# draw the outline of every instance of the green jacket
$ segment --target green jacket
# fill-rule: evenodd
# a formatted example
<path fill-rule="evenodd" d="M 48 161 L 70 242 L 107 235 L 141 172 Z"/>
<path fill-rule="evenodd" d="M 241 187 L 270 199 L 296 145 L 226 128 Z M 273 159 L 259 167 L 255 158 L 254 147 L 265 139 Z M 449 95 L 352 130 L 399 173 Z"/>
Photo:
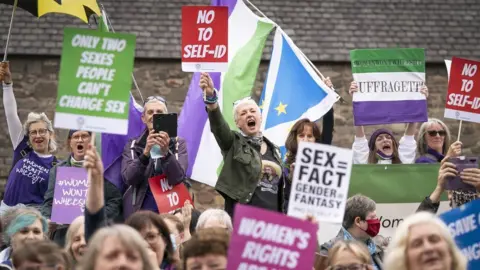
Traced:
<path fill-rule="evenodd" d="M 208 110 L 208 114 L 211 130 L 221 150 L 224 160 L 223 167 L 218 178 L 215 188 L 220 194 L 242 204 L 249 204 L 261 177 L 261 157 L 259 152 L 250 145 L 245 137 L 238 132 L 231 130 L 221 113 L 220 108 L 212 111 Z M 285 194 L 285 173 L 282 173 L 281 184 L 279 191 L 279 206 L 283 208 L 278 211 L 286 211 L 284 208 L 289 194 Z M 268 147 L 272 147 L 275 158 L 280 165 L 282 164 L 279 148 L 264 137 L 264 141 L 267 143 Z"/>

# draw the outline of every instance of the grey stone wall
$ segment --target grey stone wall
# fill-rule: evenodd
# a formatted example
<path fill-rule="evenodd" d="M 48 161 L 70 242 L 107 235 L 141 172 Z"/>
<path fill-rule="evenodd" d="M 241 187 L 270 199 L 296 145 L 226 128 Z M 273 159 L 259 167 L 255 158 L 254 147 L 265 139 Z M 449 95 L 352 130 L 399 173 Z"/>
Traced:
<path fill-rule="evenodd" d="M 49 117 L 53 118 L 55 106 L 59 65 L 59 58 L 33 57 L 19 57 L 11 56 L 10 60 L 14 83 L 14 89 L 18 106 L 19 116 L 22 122 L 30 111 L 46 112 Z M 180 61 L 154 60 L 137 59 L 135 63 L 135 77 L 144 97 L 152 95 L 162 95 L 167 97 L 169 110 L 173 112 L 180 112 L 185 97 L 190 83 L 191 74 L 181 72 Z M 334 144 L 343 147 L 350 147 L 353 141 L 353 121 L 351 105 L 348 90 L 352 77 L 349 63 L 317 63 L 317 66 L 325 76 L 330 76 L 337 90 L 344 96 L 348 104 L 335 104 L 335 125 Z M 430 116 L 443 119 L 443 114 L 447 85 L 447 74 L 444 65 L 440 64 L 427 65 L 427 82 L 430 92 L 430 96 L 428 100 Z M 0 192 L 3 188 L 11 165 L 12 147 L 9 136 L 2 102 L 0 109 L 3 115 L 0 119 Z M 467 154 L 478 154 L 480 150 L 480 143 L 477 138 L 480 131 L 480 125 L 472 123 L 464 123 L 461 137 Z M 197 207 L 202 208 L 215 206 L 221 206 L 223 201 L 211 188 L 200 184 L 195 184 L 195 190 L 197 201 Z M 258 98 L 262 90 L 268 67 L 268 63 L 262 63 L 257 78 L 252 94 Z M 56 136 L 62 147 L 59 153 L 59 157 L 65 157 L 67 153 L 65 146 L 66 130 L 59 130 Z M 403 123 L 389 126 L 399 137 L 404 129 Z M 457 133 L 458 122 L 451 120 L 446 121 L 455 137 Z M 377 127 L 367 127 L 366 131 L 368 136 Z M 132 90 L 136 98 L 140 100 L 137 90 Z"/>

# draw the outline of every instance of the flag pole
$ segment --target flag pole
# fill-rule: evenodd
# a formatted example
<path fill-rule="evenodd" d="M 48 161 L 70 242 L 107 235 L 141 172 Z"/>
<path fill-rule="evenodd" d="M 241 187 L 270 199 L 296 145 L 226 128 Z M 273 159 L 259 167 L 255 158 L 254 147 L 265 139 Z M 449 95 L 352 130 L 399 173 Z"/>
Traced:
<path fill-rule="evenodd" d="M 111 28 L 113 33 L 115 33 L 115 31 L 108 15 L 102 3 L 101 6 L 101 10 L 104 12 L 107 24 L 107 26 Z M 138 92 L 142 101 L 142 105 L 145 101 L 137 83 L 136 79 L 133 72 L 132 72 L 131 76 L 136 89 Z"/>
<path fill-rule="evenodd" d="M 325 79 L 325 77 L 311 61 L 303 52 L 304 51 L 300 50 L 297 46 L 297 50 L 314 70 L 321 78 L 323 82 Z M 265 18 L 271 21 L 282 33 L 288 37 L 281 27 L 279 25 L 269 18 L 258 8 L 252 3 L 248 0 L 244 0 L 249 4 L 261 15 Z M 333 87 L 331 89 L 336 93 L 338 94 L 338 97 L 337 102 L 339 99 L 341 103 L 347 103 L 337 92 Z"/>
<path fill-rule="evenodd" d="M 18 0 L 15 0 L 14 3 L 11 18 L 8 32 L 5 49 L 4 52 L 4 56 L 3 60 L 4 62 L 7 61 L 8 48 L 11 34 L 12 27 L 13 25 L 13 21 L 16 9 L 18 4 Z"/>

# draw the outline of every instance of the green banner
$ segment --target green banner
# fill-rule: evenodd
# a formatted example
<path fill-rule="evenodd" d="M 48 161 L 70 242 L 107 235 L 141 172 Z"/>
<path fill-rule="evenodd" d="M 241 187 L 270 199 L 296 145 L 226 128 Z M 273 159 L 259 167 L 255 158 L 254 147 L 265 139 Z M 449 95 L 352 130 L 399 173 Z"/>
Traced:
<path fill-rule="evenodd" d="M 392 72 L 425 72 L 425 54 L 424 49 L 418 48 L 401 48 L 397 49 L 362 49 L 352 50 L 350 53 L 351 64 L 353 73 L 369 73 Z"/>
<path fill-rule="evenodd" d="M 385 165 L 376 164 L 372 165 L 353 165 L 352 169 L 349 192 L 349 196 L 360 193 L 371 198 L 377 203 L 419 203 L 435 189 L 440 165 L 438 164 L 411 164 Z M 447 200 L 446 194 L 442 199 Z"/>
<path fill-rule="evenodd" d="M 89 130 L 87 131 L 117 134 L 127 134 L 128 126 L 129 99 L 132 82 L 131 74 L 133 70 L 135 53 L 135 44 L 136 40 L 135 35 L 104 32 L 85 29 L 65 28 L 56 108 L 55 121 L 55 127 L 60 128 Z"/>

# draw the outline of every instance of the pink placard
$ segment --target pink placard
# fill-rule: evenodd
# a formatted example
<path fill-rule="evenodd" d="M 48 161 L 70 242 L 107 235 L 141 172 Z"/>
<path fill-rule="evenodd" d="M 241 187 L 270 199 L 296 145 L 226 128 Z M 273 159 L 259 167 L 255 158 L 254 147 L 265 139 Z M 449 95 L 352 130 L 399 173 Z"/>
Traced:
<path fill-rule="evenodd" d="M 274 269 L 278 270 L 297 269 L 312 269 L 314 262 L 314 257 L 317 246 L 317 232 L 318 226 L 310 222 L 287 216 L 282 214 L 244 205 L 237 204 L 234 217 L 234 229 L 229 247 L 227 270 L 251 269 L 260 270 L 267 270 Z"/>

